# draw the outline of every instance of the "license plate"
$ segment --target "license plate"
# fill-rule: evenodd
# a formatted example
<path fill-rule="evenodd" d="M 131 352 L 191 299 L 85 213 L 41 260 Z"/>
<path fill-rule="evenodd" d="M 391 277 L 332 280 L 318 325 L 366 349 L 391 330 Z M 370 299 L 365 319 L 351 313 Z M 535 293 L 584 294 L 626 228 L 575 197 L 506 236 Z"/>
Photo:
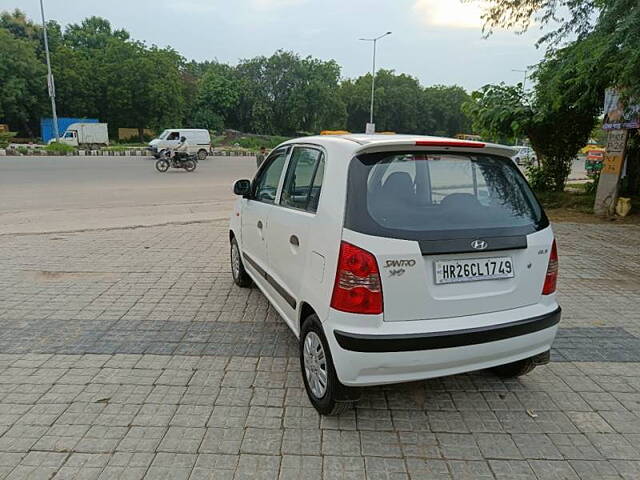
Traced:
<path fill-rule="evenodd" d="M 510 278 L 514 277 L 514 271 L 513 262 L 511 257 L 493 257 L 476 259 L 435 261 L 435 283 L 440 284 L 455 283 Z"/>

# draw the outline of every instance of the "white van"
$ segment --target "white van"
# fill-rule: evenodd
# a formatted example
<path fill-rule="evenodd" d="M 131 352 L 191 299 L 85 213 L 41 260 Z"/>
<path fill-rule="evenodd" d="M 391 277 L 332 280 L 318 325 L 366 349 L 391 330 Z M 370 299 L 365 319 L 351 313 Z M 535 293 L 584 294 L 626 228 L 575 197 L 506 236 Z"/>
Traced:
<path fill-rule="evenodd" d="M 337 414 L 354 398 L 354 387 L 414 381 L 489 368 L 502 377 L 525 375 L 537 365 L 546 364 L 562 313 L 555 297 L 558 268 L 556 242 L 548 219 L 519 169 L 511 162 L 512 148 L 479 142 L 419 136 L 346 135 L 310 137 L 286 142 L 270 153 L 253 180 L 238 180 L 233 191 L 240 196 L 232 214 L 229 232 L 231 267 L 234 283 L 245 288 L 255 283 L 299 339 L 302 377 L 311 403 L 321 414 Z"/>
<path fill-rule="evenodd" d="M 165 150 L 175 148 L 180 142 L 181 137 L 186 137 L 188 146 L 189 153 L 197 154 L 199 160 L 204 160 L 211 151 L 211 139 L 209 131 L 205 129 L 168 129 L 163 131 L 159 137 L 151 141 L 148 148 L 152 153 L 155 158 L 159 158 L 163 154 Z"/>

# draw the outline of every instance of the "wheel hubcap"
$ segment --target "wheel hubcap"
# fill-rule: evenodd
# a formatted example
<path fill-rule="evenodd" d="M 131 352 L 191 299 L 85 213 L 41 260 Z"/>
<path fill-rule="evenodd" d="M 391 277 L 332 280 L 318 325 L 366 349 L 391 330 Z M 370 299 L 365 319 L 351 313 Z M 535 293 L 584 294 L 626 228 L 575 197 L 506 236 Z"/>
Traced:
<path fill-rule="evenodd" d="M 236 243 L 232 244 L 231 255 L 232 271 L 235 278 L 238 278 L 240 271 L 240 259 L 238 249 Z"/>
<path fill-rule="evenodd" d="M 314 396 L 319 399 L 325 395 L 327 388 L 327 382 L 328 376 L 326 358 L 322 342 L 317 334 L 312 331 L 307 334 L 304 341 L 303 354 L 305 373 L 308 384 Z"/>

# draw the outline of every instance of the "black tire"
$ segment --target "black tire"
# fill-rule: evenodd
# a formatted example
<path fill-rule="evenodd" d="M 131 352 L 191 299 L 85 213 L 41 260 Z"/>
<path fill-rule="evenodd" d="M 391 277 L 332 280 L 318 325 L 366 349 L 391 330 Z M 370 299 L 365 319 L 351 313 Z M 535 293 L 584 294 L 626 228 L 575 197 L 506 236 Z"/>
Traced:
<path fill-rule="evenodd" d="M 303 322 L 300 333 L 299 352 L 302 376 L 307 394 L 311 403 L 320 414 L 328 416 L 336 416 L 349 409 L 353 403 L 352 391 L 340 383 L 336 374 L 329 346 L 317 316 L 313 314 L 306 318 Z M 310 385 L 310 379 L 313 383 L 314 374 L 312 370 L 324 370 L 326 382 L 323 389 L 321 384 Z M 306 348 L 314 350 L 322 360 L 307 365 L 308 357 L 305 353 Z M 324 391 L 320 394 L 313 391 L 319 389 Z M 321 346 L 322 350 L 317 350 Z M 319 344 L 313 343 L 319 341 Z"/>
<path fill-rule="evenodd" d="M 155 164 L 156 169 L 160 172 L 164 173 L 168 170 L 170 166 L 169 161 L 163 158 L 157 160 Z"/>
<path fill-rule="evenodd" d="M 519 361 L 491 368 L 493 373 L 502 378 L 516 378 L 527 374 L 534 370 L 537 364 L 533 358 L 528 358 Z"/>
<path fill-rule="evenodd" d="M 201 161 L 205 160 L 207 158 L 208 154 L 208 152 L 204 149 L 202 149 L 198 151 L 197 156 L 198 160 Z"/>
<path fill-rule="evenodd" d="M 243 264 L 238 244 L 235 238 L 231 238 L 230 250 L 231 268 L 234 283 L 240 287 L 245 288 L 251 287 L 252 283 L 253 283 L 250 277 L 246 271 Z"/>
<path fill-rule="evenodd" d="M 184 162 L 184 169 L 188 172 L 192 172 L 196 169 L 197 165 L 196 161 L 192 159 L 189 159 Z"/>

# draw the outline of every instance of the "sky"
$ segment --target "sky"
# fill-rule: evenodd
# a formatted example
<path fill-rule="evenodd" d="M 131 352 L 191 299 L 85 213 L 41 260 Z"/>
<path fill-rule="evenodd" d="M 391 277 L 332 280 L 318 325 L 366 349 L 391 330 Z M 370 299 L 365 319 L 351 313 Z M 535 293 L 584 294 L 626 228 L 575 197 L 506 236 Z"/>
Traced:
<path fill-rule="evenodd" d="M 508 31 L 499 31 L 487 39 L 482 37 L 481 0 L 463 2 L 456 0 L 169 0 L 44 0 L 46 16 L 64 25 L 76 23 L 89 16 L 100 16 L 108 19 L 117 28 L 125 28 L 135 39 L 160 46 L 171 46 L 189 60 L 215 60 L 235 65 L 240 59 L 263 55 L 269 56 L 279 48 L 327 60 L 334 59 L 341 65 L 343 77 L 356 77 L 371 71 L 372 44 L 357 39 L 376 36 L 388 31 L 393 33 L 378 43 L 377 67 L 416 76 L 423 85 L 460 85 L 470 91 L 489 83 L 505 82 L 512 84 L 521 82 L 524 74 L 513 70 L 522 70 L 537 63 L 544 53 L 534 45 L 541 32 L 536 29 L 523 35 Z M 39 0 L 0 0 L 0 10 L 22 9 L 34 20 L 40 20 Z"/>

